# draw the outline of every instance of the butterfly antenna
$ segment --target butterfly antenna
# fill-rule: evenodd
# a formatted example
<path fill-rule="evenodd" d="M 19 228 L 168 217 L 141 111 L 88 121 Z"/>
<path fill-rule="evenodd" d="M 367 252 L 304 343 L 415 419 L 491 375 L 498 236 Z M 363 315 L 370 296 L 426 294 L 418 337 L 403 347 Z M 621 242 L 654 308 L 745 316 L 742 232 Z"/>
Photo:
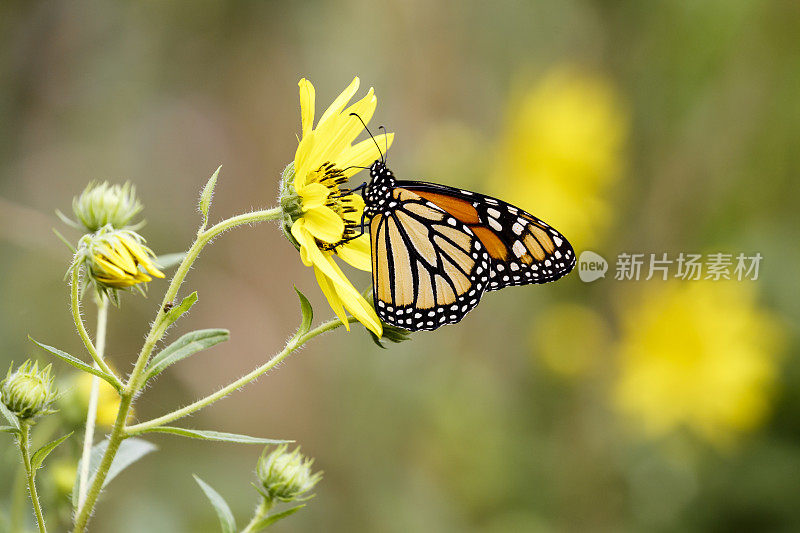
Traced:
<path fill-rule="evenodd" d="M 360 166 L 356 165 L 352 165 L 342 169 L 342 172 L 344 172 L 352 168 L 367 169 L 369 169 L 369 167 Z"/>
<path fill-rule="evenodd" d="M 383 130 L 384 137 L 385 143 L 385 150 L 386 156 L 384 162 L 384 164 L 386 164 L 388 160 L 388 134 L 385 127 L 383 125 L 379 126 L 379 130 Z"/>
<path fill-rule="evenodd" d="M 374 142 L 381 156 L 381 161 L 385 163 L 385 157 L 378 144 L 368 127 L 361 117 L 356 113 L 350 113 L 350 116 L 354 116 L 357 117 Z"/>

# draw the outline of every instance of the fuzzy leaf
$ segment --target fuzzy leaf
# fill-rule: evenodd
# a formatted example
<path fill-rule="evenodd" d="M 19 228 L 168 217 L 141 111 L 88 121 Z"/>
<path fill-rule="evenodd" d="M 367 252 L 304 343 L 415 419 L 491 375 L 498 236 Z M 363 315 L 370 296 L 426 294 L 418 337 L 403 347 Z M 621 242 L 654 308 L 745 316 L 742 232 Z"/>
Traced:
<path fill-rule="evenodd" d="M 147 380 L 153 377 L 161 372 L 167 367 L 198 352 L 228 340 L 230 336 L 229 331 L 224 329 L 207 329 L 203 330 L 198 330 L 184 335 L 168 346 L 153 358 L 148 367 L 148 371 Z"/>
<path fill-rule="evenodd" d="M 295 287 L 295 290 L 300 301 L 302 317 L 299 329 L 294 338 L 298 338 L 309 331 L 313 320 L 313 309 L 308 299 L 304 295 L 304 294 Z"/>
<path fill-rule="evenodd" d="M 20 424 L 18 419 L 16 415 L 12 412 L 0 401 L 0 412 L 3 416 L 11 425 L 11 429 L 15 432 L 20 432 Z"/>
<path fill-rule="evenodd" d="M 185 252 L 174 253 L 161 255 L 156 258 L 155 261 L 160 268 L 167 269 L 177 265 L 185 258 L 186 254 Z"/>
<path fill-rule="evenodd" d="M 281 440 L 253 437 L 245 435 L 205 430 L 200 430 L 174 427 L 170 426 L 160 426 L 152 428 L 148 428 L 139 433 L 168 433 L 191 438 L 210 441 L 228 442 L 246 444 L 278 444 L 294 442 L 290 440 Z"/>
<path fill-rule="evenodd" d="M 9 433 L 19 433 L 17 432 L 20 431 L 13 427 L 9 426 L 0 426 L 0 433 L 6 432 Z"/>
<path fill-rule="evenodd" d="M 103 484 L 103 489 L 121 472 L 126 468 L 146 455 L 156 450 L 156 446 L 144 440 L 135 438 L 128 438 L 122 442 L 108 472 Z M 89 487 L 93 483 L 102 458 L 108 446 L 108 440 L 106 439 L 94 446 L 91 451 L 90 460 L 90 474 L 88 482 Z M 72 496 L 72 500 L 73 508 L 77 508 L 80 474 L 76 478 Z M 79 461 L 77 472 L 81 472 L 81 465 Z"/>
<path fill-rule="evenodd" d="M 208 219 L 208 215 L 213 195 L 219 172 L 220 172 L 221 166 L 216 169 L 216 170 L 206 184 L 200 196 L 199 205 L 199 209 L 204 219 L 204 225 Z"/>
<path fill-rule="evenodd" d="M 251 526 L 251 531 L 260 531 L 268 527 L 278 521 L 295 513 L 307 505 L 306 504 L 302 504 L 265 517 Z"/>
<path fill-rule="evenodd" d="M 209 485 L 200 479 L 197 475 L 193 475 L 195 480 L 208 498 L 215 510 L 219 519 L 221 528 L 223 533 L 235 533 L 236 529 L 235 519 L 228 505 L 222 496 Z"/>
<path fill-rule="evenodd" d="M 34 471 L 41 467 L 46 457 L 59 445 L 72 435 L 73 431 L 58 439 L 54 440 L 38 449 L 31 458 L 31 466 Z"/>
<path fill-rule="evenodd" d="M 165 330 L 176 321 L 185 313 L 197 302 L 198 298 L 197 292 L 195 291 L 183 299 L 180 304 L 170 309 L 166 314 L 161 325 L 162 330 Z"/>
<path fill-rule="evenodd" d="M 89 365 L 77 358 L 63 351 L 51 346 L 43 344 L 30 337 L 29 338 L 30 340 L 42 348 L 66 362 L 82 371 L 95 375 L 106 381 L 119 391 L 120 390 L 120 386 L 112 376 L 110 376 L 101 370 Z"/>

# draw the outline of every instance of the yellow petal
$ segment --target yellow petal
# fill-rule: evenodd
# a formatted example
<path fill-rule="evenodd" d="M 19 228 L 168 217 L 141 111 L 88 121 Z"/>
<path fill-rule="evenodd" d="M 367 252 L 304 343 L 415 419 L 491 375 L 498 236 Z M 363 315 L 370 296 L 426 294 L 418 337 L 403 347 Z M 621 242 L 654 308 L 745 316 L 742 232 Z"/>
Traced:
<path fill-rule="evenodd" d="M 304 228 L 304 219 L 299 219 L 295 221 L 290 229 L 292 235 L 300 245 L 300 252 L 301 260 L 305 266 L 312 266 L 309 249 L 312 247 L 317 248 L 316 242 L 312 235 Z"/>
<path fill-rule="evenodd" d="M 382 334 L 382 326 L 378 317 L 373 308 L 353 286 L 349 281 L 343 284 L 337 282 L 333 278 L 335 288 L 341 299 L 346 309 L 361 323 L 380 337 Z M 338 266 L 335 262 L 331 261 L 331 266 L 341 278 L 346 279 Z"/>
<path fill-rule="evenodd" d="M 295 156 L 295 169 L 294 184 L 296 192 L 300 193 L 305 185 L 308 173 L 313 169 L 318 168 L 322 163 L 321 161 L 316 167 L 312 166 L 311 156 L 315 143 L 315 133 L 312 131 L 302 137 L 298 145 Z"/>
<path fill-rule="evenodd" d="M 343 260 L 354 267 L 364 271 L 372 271 L 370 235 L 364 234 L 336 248 L 336 254 Z"/>
<path fill-rule="evenodd" d="M 386 148 L 391 146 L 394 138 L 394 133 L 389 133 L 388 135 L 382 134 L 375 136 L 375 141 L 368 139 L 362 141 L 344 150 L 337 160 L 338 166 L 343 169 L 352 166 L 368 166 L 373 162 L 380 159 L 381 152 L 385 155 Z M 345 171 L 345 175 L 348 177 L 358 172 L 360 169 L 355 168 Z M 379 151 L 377 146 L 381 147 Z"/>
<path fill-rule="evenodd" d="M 301 259 L 306 266 L 314 265 L 319 267 L 325 275 L 332 279 L 336 284 L 347 285 L 351 285 L 346 277 L 338 270 L 331 266 L 330 254 L 326 255 L 319 248 L 313 236 L 307 229 L 305 219 L 300 219 L 293 224 L 291 231 L 292 234 L 301 246 Z"/>
<path fill-rule="evenodd" d="M 321 125 L 334 115 L 340 113 L 341 111 L 347 104 L 358 89 L 360 82 L 359 78 L 355 77 L 348 87 L 341 93 L 327 109 L 319 120 L 319 125 Z"/>
<path fill-rule="evenodd" d="M 299 86 L 301 113 L 302 135 L 304 137 L 312 130 L 315 110 L 315 92 L 313 84 L 304 78 L 299 81 Z"/>
<path fill-rule="evenodd" d="M 304 186 L 300 195 L 303 200 L 302 204 L 304 211 L 317 208 L 323 206 L 326 200 L 330 194 L 331 190 L 320 183 L 311 183 Z"/>
<path fill-rule="evenodd" d="M 325 206 L 321 206 L 307 211 L 303 214 L 305 228 L 316 238 L 325 242 L 333 244 L 341 240 L 344 232 L 344 223 L 341 217 L 331 209 Z"/>
<path fill-rule="evenodd" d="M 349 323 L 343 306 L 342 301 L 330 279 L 318 268 L 314 267 L 315 276 L 320 287 L 334 312 L 343 323 L 349 332 Z"/>
<path fill-rule="evenodd" d="M 317 130 L 319 145 L 315 150 L 315 156 L 324 161 L 338 161 L 341 153 L 348 149 L 359 134 L 365 130 L 361 120 L 354 116 L 350 116 L 351 112 L 359 115 L 364 123 L 368 124 L 374 112 L 377 101 L 372 88 L 366 96 L 345 110 L 341 114 L 318 126 Z"/>
<path fill-rule="evenodd" d="M 97 265 L 100 266 L 105 273 L 116 278 L 126 278 L 129 274 L 123 270 L 113 263 L 109 261 L 103 256 L 94 256 L 94 260 Z"/>
<path fill-rule="evenodd" d="M 131 254 L 137 261 L 140 267 L 144 268 L 151 275 L 161 278 L 165 277 L 163 273 L 156 266 L 153 262 L 148 252 L 152 253 L 152 251 L 147 248 L 140 245 L 131 239 L 122 238 L 122 241 Z"/>

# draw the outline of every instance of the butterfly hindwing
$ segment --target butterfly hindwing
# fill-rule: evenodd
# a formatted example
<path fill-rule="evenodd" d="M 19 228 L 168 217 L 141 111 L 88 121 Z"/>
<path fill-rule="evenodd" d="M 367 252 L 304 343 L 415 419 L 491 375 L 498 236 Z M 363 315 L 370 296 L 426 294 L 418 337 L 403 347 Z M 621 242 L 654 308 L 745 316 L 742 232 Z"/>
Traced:
<path fill-rule="evenodd" d="M 373 268 L 373 292 L 378 315 L 387 323 L 410 330 L 433 330 L 444 324 L 459 322 L 478 303 L 484 291 L 488 288 L 491 265 L 490 255 L 483 243 L 468 226 L 434 204 L 401 187 L 391 190 L 391 201 L 388 208 L 372 217 L 370 222 Z"/>
<path fill-rule="evenodd" d="M 477 193 L 437 184 L 413 181 L 397 182 L 398 187 L 403 187 L 442 209 L 470 229 L 481 240 L 491 259 L 491 269 L 487 290 L 496 290 L 509 286 L 554 281 L 569 273 L 575 264 L 575 254 L 573 248 L 563 235 L 539 219 L 519 208 L 495 198 Z"/>

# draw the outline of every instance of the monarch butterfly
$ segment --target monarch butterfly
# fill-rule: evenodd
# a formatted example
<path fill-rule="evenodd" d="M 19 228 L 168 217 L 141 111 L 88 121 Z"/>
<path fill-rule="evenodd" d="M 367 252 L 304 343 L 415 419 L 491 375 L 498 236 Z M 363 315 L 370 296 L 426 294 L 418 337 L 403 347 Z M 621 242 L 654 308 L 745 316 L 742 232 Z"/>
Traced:
<path fill-rule="evenodd" d="M 384 322 L 409 330 L 433 330 L 445 324 L 457 323 L 478 304 L 484 292 L 511 286 L 554 281 L 568 274 L 575 264 L 575 252 L 564 236 L 539 219 L 521 209 L 495 198 L 474 192 L 427 182 L 396 180 L 378 146 L 381 157 L 369 167 L 370 181 L 361 186 L 365 203 L 364 217 L 369 219 L 374 299 L 377 314 Z"/>

